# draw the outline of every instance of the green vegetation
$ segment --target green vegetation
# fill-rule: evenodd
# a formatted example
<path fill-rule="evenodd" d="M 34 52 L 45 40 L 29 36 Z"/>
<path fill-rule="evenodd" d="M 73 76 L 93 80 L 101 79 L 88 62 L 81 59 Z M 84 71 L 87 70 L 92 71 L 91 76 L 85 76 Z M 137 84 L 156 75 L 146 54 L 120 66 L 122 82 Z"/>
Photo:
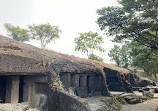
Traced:
<path fill-rule="evenodd" d="M 121 51 L 120 46 L 114 45 L 114 48 L 110 50 L 109 54 L 108 52 L 109 57 L 111 57 L 111 61 L 114 61 L 118 67 L 119 67 L 121 63 L 120 54 L 120 49 Z"/>
<path fill-rule="evenodd" d="M 51 74 L 52 72 L 51 77 L 52 75 L 51 80 L 52 84 L 50 84 L 50 87 L 55 90 L 60 89 L 60 90 L 64 90 L 64 87 L 61 80 L 60 79 L 59 74 L 54 70 L 52 70 Z"/>
<path fill-rule="evenodd" d="M 120 5 L 119 7 L 106 7 L 98 10 L 97 12 L 99 16 L 97 23 L 98 23 L 101 30 L 105 30 L 106 34 L 114 37 L 113 41 L 118 42 L 122 42 L 125 40 L 132 40 L 136 41 L 145 46 L 154 49 L 158 49 L 158 21 L 157 19 L 158 15 L 157 10 L 158 4 L 157 0 L 118 0 Z"/>
<path fill-rule="evenodd" d="M 90 54 L 92 55 L 89 55 L 89 59 L 98 61 L 103 62 L 104 62 L 103 58 L 100 57 L 94 54 Z"/>
<path fill-rule="evenodd" d="M 142 70 L 137 70 L 137 74 L 141 75 L 143 77 L 149 78 L 150 80 L 157 81 L 154 75 L 153 74 L 151 75 L 147 73 Z"/>
<path fill-rule="evenodd" d="M 87 54 L 88 58 L 90 58 L 90 57 L 95 60 L 100 60 L 103 59 L 99 57 L 95 55 L 94 56 L 94 51 L 97 50 L 101 52 L 104 52 L 105 51 L 103 47 L 102 47 L 99 45 L 104 43 L 102 36 L 101 38 L 101 35 L 100 37 L 98 33 L 94 33 L 90 31 L 91 32 L 84 33 L 80 33 L 80 36 L 74 39 L 76 40 L 74 40 L 76 44 L 75 50 L 78 51 L 80 51 Z"/>
<path fill-rule="evenodd" d="M 29 40 L 30 39 L 29 36 L 29 31 L 27 29 L 23 29 L 18 26 L 14 26 L 10 24 L 6 23 L 5 22 L 4 26 L 6 29 L 8 33 L 8 36 L 12 37 L 13 39 L 19 41 L 24 42 Z"/>
<path fill-rule="evenodd" d="M 7 23 L 3 26 L 5 27 L 7 31 L 9 36 L 18 41 L 24 42 L 29 40 L 31 39 L 40 40 L 41 44 L 41 48 L 45 48 L 49 43 L 53 41 L 55 42 L 55 40 L 59 38 L 59 34 L 61 31 L 58 26 L 53 26 L 48 23 L 36 25 L 35 24 L 27 26 L 29 27 L 29 30 L 20 28 L 19 26 L 14 26 L 10 24 Z"/>
<path fill-rule="evenodd" d="M 69 87 L 68 92 L 70 95 L 75 95 L 75 93 L 73 89 L 71 87 L 70 89 Z"/>
<path fill-rule="evenodd" d="M 41 48 L 45 48 L 50 42 L 54 41 L 56 41 L 54 40 L 59 38 L 59 34 L 61 31 L 58 26 L 53 26 L 48 23 L 43 24 L 35 25 L 35 24 L 27 26 L 29 27 L 32 38 L 32 39 L 39 40 L 40 40 L 41 44 Z"/>
<path fill-rule="evenodd" d="M 131 57 L 129 47 L 129 42 L 125 42 L 127 43 L 121 47 L 116 45 L 115 45 L 113 49 L 111 49 L 108 55 L 109 55 L 110 58 L 111 56 L 111 61 L 114 61 L 118 67 L 121 67 L 128 68 L 128 67 L 131 63 Z"/>
<path fill-rule="evenodd" d="M 114 48 L 110 50 L 109 56 L 111 57 L 111 60 L 115 61 L 116 65 L 120 67 L 128 68 L 129 66 L 135 70 L 143 70 L 143 74 L 142 75 L 147 77 L 153 80 L 157 81 L 157 77 L 156 75 L 158 72 L 157 65 L 158 67 L 158 50 L 149 48 L 142 45 L 134 41 L 129 42 L 122 46 L 122 48 L 118 47 L 120 46 L 115 46 Z"/>
<path fill-rule="evenodd" d="M 124 41 L 129 41 L 130 43 L 126 45 L 131 47 L 126 47 L 123 49 L 121 49 L 125 46 L 120 47 L 116 46 L 110 51 L 109 55 L 112 59 L 118 65 L 116 66 L 127 67 L 129 66 L 135 69 L 144 70 L 145 73 L 151 76 L 155 75 L 154 76 L 157 81 L 157 77 L 156 75 L 158 72 L 158 20 L 157 22 L 158 15 L 157 10 L 158 2 L 155 0 L 120 0 L 118 1 L 120 5 L 121 6 L 111 7 L 106 7 L 98 10 L 97 12 L 99 16 L 97 22 L 101 30 L 104 30 L 108 36 L 113 36 L 113 42 L 124 43 L 126 42 Z M 127 55 L 122 58 L 121 56 L 122 54 Z M 124 49 L 123 53 L 120 51 Z M 125 65 L 120 65 L 122 64 L 121 61 Z M 125 53 L 128 52 L 127 54 Z"/>
<path fill-rule="evenodd" d="M 158 50 L 152 49 L 150 49 L 144 46 L 137 43 L 132 43 L 133 47 L 132 49 L 131 56 L 133 57 L 133 61 L 132 65 L 137 69 L 145 70 L 144 71 L 147 76 L 152 76 L 152 75 L 154 76 L 156 81 L 157 81 L 157 77 L 156 75 L 158 72 Z"/>

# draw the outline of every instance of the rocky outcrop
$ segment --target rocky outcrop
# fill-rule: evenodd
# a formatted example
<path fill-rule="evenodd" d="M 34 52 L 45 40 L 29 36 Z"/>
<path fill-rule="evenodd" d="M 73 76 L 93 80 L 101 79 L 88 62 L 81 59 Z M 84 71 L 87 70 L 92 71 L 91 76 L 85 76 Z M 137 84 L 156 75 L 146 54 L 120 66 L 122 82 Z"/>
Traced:
<path fill-rule="evenodd" d="M 125 75 L 126 80 L 134 87 L 145 87 L 151 85 L 152 87 L 155 83 L 153 81 L 143 77 L 137 74 L 136 74 L 129 73 Z"/>
<path fill-rule="evenodd" d="M 60 90 L 51 90 L 50 88 L 48 95 L 48 101 L 49 111 L 53 111 L 55 108 L 55 111 L 91 111 L 87 103 L 82 99 L 74 95 L 70 95 L 70 94 L 64 91 Z"/>
<path fill-rule="evenodd" d="M 142 101 L 141 97 L 140 97 L 133 93 L 124 93 L 120 95 L 119 94 L 119 99 L 120 97 L 123 101 L 124 100 L 129 104 L 136 104 L 142 102 Z"/>

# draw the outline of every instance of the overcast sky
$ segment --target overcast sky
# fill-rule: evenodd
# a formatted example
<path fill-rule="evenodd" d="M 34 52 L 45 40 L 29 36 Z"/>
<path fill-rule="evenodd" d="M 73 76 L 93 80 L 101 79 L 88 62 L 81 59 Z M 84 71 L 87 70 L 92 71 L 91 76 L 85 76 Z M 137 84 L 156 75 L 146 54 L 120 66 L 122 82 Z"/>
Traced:
<path fill-rule="evenodd" d="M 82 33 L 90 31 L 97 32 L 104 37 L 104 43 L 103 47 L 107 50 L 103 53 L 96 52 L 96 55 L 103 57 L 105 62 L 109 63 L 110 59 L 107 54 L 109 51 L 113 46 L 113 44 L 108 37 L 101 32 L 97 24 L 96 23 L 97 19 L 97 15 L 96 10 L 107 6 L 113 6 L 117 5 L 117 4 L 116 0 L 0 0 L 0 34 L 7 36 L 6 30 L 4 28 L 4 23 L 9 23 L 17 26 L 17 25 L 23 28 L 27 28 L 27 25 L 45 23 L 49 22 L 51 25 L 55 25 L 59 26 L 59 27 L 62 32 L 60 35 L 60 39 L 56 40 L 55 44 L 53 43 L 50 44 L 46 47 L 48 48 L 58 52 L 77 56 L 83 58 L 87 58 L 85 53 L 79 52 L 75 52 L 75 48 L 74 39 L 75 37 L 79 37 L 78 32 Z M 38 47 L 40 47 L 40 42 L 28 42 Z"/>

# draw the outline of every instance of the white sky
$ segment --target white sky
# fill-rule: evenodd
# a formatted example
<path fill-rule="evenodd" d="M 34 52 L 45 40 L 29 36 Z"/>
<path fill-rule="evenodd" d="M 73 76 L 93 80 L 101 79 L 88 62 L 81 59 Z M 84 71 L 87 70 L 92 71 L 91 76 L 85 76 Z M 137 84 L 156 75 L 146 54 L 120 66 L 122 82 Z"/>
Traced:
<path fill-rule="evenodd" d="M 45 23 L 49 22 L 51 25 L 55 25 L 59 26 L 59 27 L 62 32 L 60 35 L 60 39 L 57 39 L 55 43 L 51 43 L 46 47 L 53 50 L 59 52 L 71 55 L 74 55 L 83 58 L 87 58 L 85 53 L 79 52 L 75 52 L 75 49 L 74 38 L 79 36 L 78 33 L 82 33 L 90 31 L 97 32 L 101 35 L 103 34 L 96 23 L 97 19 L 97 15 L 96 10 L 107 6 L 117 5 L 117 0 L 0 0 L 0 34 L 5 35 L 6 37 L 7 34 L 5 29 L 4 28 L 4 23 L 8 23 L 12 24 L 16 26 L 20 26 L 23 28 L 27 28 L 27 25 L 36 24 Z M 103 57 L 105 62 L 108 63 L 110 62 L 110 59 L 107 54 L 112 47 L 113 47 L 114 43 L 110 42 L 110 38 L 106 37 L 106 35 L 103 35 L 104 39 L 104 43 L 103 47 L 107 50 L 105 52 L 101 54 L 98 52 L 96 52 L 96 55 Z M 35 46 L 40 47 L 40 42 L 28 42 L 31 44 Z"/>

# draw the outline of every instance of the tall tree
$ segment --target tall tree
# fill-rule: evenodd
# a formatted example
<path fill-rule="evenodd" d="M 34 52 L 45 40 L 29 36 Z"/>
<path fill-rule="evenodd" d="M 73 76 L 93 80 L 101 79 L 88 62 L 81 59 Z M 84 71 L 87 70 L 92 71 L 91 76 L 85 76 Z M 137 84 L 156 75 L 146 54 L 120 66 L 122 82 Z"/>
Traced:
<path fill-rule="evenodd" d="M 5 22 L 4 26 L 6 29 L 8 33 L 8 36 L 12 37 L 13 39 L 19 41 L 24 42 L 29 40 L 30 39 L 29 36 L 29 31 L 26 29 L 21 28 L 18 26 L 14 26 L 10 24 L 6 23 Z"/>
<path fill-rule="evenodd" d="M 100 37 L 98 33 L 94 33 L 90 31 L 89 32 L 83 33 L 78 33 L 81 35 L 78 37 L 74 39 L 76 40 L 74 40 L 76 44 L 75 50 L 78 51 L 80 51 L 87 54 L 88 58 L 90 58 L 90 55 L 94 54 L 94 51 L 97 50 L 101 52 L 104 52 L 104 48 L 100 46 L 100 45 L 104 43 L 103 38 L 101 36 Z"/>
<path fill-rule="evenodd" d="M 122 66 L 121 65 L 121 62 L 120 57 L 121 59 L 120 53 L 120 49 L 121 51 L 120 46 L 114 45 L 114 48 L 110 50 L 109 54 L 108 52 L 109 57 L 111 57 L 111 61 L 115 62 L 118 67 Z"/>
<path fill-rule="evenodd" d="M 35 25 L 36 24 L 30 25 L 28 26 L 30 30 L 32 37 L 32 39 L 39 40 L 40 40 L 41 44 L 41 48 L 45 48 L 50 42 L 54 41 L 59 38 L 59 34 L 61 31 L 58 26 L 53 26 L 48 23 L 43 24 Z"/>
<path fill-rule="evenodd" d="M 126 68 L 131 65 L 132 58 L 130 54 L 131 53 L 130 44 L 129 42 L 125 42 L 127 43 L 121 47 L 116 45 L 114 45 L 114 48 L 110 50 L 109 54 L 108 54 L 110 58 L 111 56 L 111 61 L 114 61 L 115 62 L 117 66 Z"/>
<path fill-rule="evenodd" d="M 143 45 L 153 49 L 158 49 L 158 1 L 156 0 L 119 0 L 119 4 L 122 6 L 116 7 L 106 7 L 98 10 L 97 12 L 99 16 L 98 21 L 97 21 L 101 30 L 105 30 L 108 35 L 110 35 L 114 36 L 114 37 L 113 41 L 117 42 L 121 42 L 128 39 L 130 40 L 134 40 L 142 44 Z"/>

